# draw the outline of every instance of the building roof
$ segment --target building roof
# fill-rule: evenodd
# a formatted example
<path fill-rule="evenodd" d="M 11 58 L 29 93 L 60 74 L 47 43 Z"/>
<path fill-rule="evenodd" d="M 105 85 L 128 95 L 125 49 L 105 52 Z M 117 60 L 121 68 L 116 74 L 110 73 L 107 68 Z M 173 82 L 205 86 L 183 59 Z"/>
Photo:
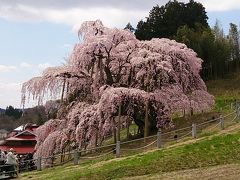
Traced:
<path fill-rule="evenodd" d="M 27 130 L 31 131 L 35 131 L 39 126 L 39 125 L 28 123 L 23 125 L 22 125 L 14 129 L 13 132 L 21 132 Z"/>
<path fill-rule="evenodd" d="M 8 141 L 36 141 L 36 137 L 35 139 L 36 135 L 34 133 L 28 130 L 26 130 L 22 132 L 10 137 L 5 140 Z"/>
<path fill-rule="evenodd" d="M 28 124 L 24 126 L 20 126 L 10 133 L 8 134 L 8 138 L 0 145 L 0 149 L 5 151 L 9 151 L 10 148 L 13 148 L 16 152 L 18 154 L 22 154 L 33 153 L 36 142 L 36 134 L 35 136 L 34 131 L 38 126 L 36 125 Z M 30 145 L 31 144 L 33 145 Z"/>
<path fill-rule="evenodd" d="M 6 141 L 36 141 L 35 137 L 31 137 L 28 136 L 24 137 L 20 137 L 22 138 L 15 137 L 11 137 L 6 139 Z"/>
<path fill-rule="evenodd" d="M 36 136 L 33 132 L 28 130 L 25 130 L 15 135 L 15 137 L 24 136 L 22 135 L 27 136 Z"/>
<path fill-rule="evenodd" d="M 24 127 L 23 125 L 22 125 L 18 127 L 13 130 L 14 131 L 23 131 Z"/>
<path fill-rule="evenodd" d="M 4 151 L 9 151 L 11 147 L 12 148 L 13 148 L 16 153 L 18 154 L 22 154 L 33 153 L 34 151 L 34 147 L 28 146 L 30 147 L 25 146 L 27 147 L 23 147 L 11 146 L 0 145 L 0 149 Z"/>

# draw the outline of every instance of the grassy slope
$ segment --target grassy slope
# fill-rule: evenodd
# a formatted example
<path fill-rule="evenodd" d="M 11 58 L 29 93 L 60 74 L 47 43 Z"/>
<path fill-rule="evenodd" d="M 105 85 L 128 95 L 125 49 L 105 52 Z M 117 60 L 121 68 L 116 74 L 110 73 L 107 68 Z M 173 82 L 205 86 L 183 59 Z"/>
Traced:
<path fill-rule="evenodd" d="M 240 132 L 238 132 L 240 128 L 239 123 L 233 134 L 228 133 L 215 136 L 206 137 L 196 141 L 190 140 L 189 144 L 182 144 L 170 148 L 158 150 L 124 158 L 114 159 L 109 161 L 88 163 L 80 166 L 58 167 L 47 169 L 41 172 L 36 172 L 24 174 L 22 175 L 22 179 L 27 179 L 29 178 L 38 179 L 105 179 L 122 178 L 153 174 L 161 174 L 174 171 L 183 170 L 229 164 L 240 164 Z M 161 175 L 155 175 L 156 178 Z"/>
<path fill-rule="evenodd" d="M 215 173 L 217 176 L 212 176 L 213 172 L 211 171 L 229 173 L 228 179 L 235 179 L 239 178 L 238 173 L 235 172 L 240 172 L 239 163 L 240 165 L 240 132 L 236 132 L 232 134 L 223 134 L 219 136 L 212 136 L 203 138 L 194 143 L 190 140 L 189 144 L 175 146 L 171 148 L 154 151 L 125 158 L 115 159 L 103 161 L 99 160 L 89 161 L 78 166 L 72 166 L 56 167 L 39 172 L 28 173 L 21 175 L 21 179 L 82 179 L 103 179 L 124 178 L 135 177 L 132 179 L 160 179 L 172 179 L 174 176 L 177 179 L 201 179 L 205 174 L 207 179 L 209 174 L 214 179 L 218 179 L 221 177 L 220 173 Z M 216 99 L 216 109 L 223 108 L 223 107 L 236 99 L 240 99 L 240 75 L 234 79 L 229 79 L 213 81 L 207 83 L 208 88 L 210 93 L 214 95 Z M 240 125 L 236 126 L 240 131 Z M 232 165 L 224 165 L 226 164 L 234 164 Z"/>
<path fill-rule="evenodd" d="M 213 80 L 206 83 L 208 88 L 208 90 L 211 94 L 215 96 L 216 104 L 217 108 L 221 108 L 227 105 L 231 102 L 233 102 L 237 99 L 238 100 L 240 100 L 240 74 L 235 74 L 234 77 L 218 80 Z"/>
<path fill-rule="evenodd" d="M 239 179 L 240 169 L 240 168 L 239 164 L 232 164 L 228 165 L 222 165 L 209 167 L 205 168 L 193 169 L 184 170 L 171 172 L 159 174 L 140 176 L 138 176 L 130 178 L 124 178 L 122 179 L 135 180 L 145 179 L 150 180 L 160 179 L 169 180 L 204 180 L 208 179 L 215 180 L 235 180 Z"/>

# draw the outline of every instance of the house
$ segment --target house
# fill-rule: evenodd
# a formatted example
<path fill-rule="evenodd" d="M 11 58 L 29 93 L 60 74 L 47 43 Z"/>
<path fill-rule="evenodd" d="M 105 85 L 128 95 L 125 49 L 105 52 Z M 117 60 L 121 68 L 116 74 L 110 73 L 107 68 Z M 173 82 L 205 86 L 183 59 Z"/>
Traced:
<path fill-rule="evenodd" d="M 27 125 L 23 125 L 13 130 L 4 141 L 4 143 L 0 145 L 0 149 L 4 151 L 9 151 L 10 148 L 13 148 L 16 152 L 18 154 L 22 155 L 35 152 L 34 151 L 34 150 L 36 143 L 36 138 L 35 131 L 38 126 L 34 124 L 25 124 Z"/>

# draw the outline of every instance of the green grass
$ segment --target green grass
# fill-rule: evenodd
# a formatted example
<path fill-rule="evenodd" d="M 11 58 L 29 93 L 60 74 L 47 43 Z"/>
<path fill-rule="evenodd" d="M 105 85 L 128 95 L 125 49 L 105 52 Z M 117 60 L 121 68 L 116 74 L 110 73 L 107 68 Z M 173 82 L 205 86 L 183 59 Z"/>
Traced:
<path fill-rule="evenodd" d="M 207 169 L 218 165 L 233 164 L 240 164 L 240 133 L 216 136 L 213 135 L 213 131 L 204 131 L 199 135 L 202 139 L 190 144 L 184 145 L 178 145 L 175 147 L 130 156 L 118 159 L 110 160 L 114 157 L 112 154 L 105 157 L 93 160 L 82 160 L 78 166 L 67 165 L 46 169 L 40 172 L 38 171 L 22 174 L 20 179 L 57 179 L 104 179 L 127 178 L 137 176 L 150 175 L 161 175 L 165 173 L 172 173 L 172 172 L 203 168 Z M 173 119 L 177 129 L 191 125 L 192 122 L 200 123 L 210 119 L 214 116 L 218 116 L 220 112 L 228 113 L 231 110 L 229 104 L 230 104 L 240 99 L 240 74 L 231 79 L 225 79 L 206 82 L 210 94 L 214 95 L 216 103 L 214 109 L 210 112 L 195 115 L 191 117 L 187 116 L 183 118 L 175 118 Z M 121 130 L 121 140 L 126 140 L 126 130 Z M 130 133 L 137 129 L 136 125 L 130 125 Z M 106 140 L 105 144 L 109 144 L 113 143 L 113 137 Z"/>
<path fill-rule="evenodd" d="M 165 180 L 202 180 L 206 179 L 217 180 L 235 180 L 239 179 L 240 169 L 240 168 L 239 164 L 229 164 L 225 165 L 222 165 L 196 169 L 181 170 L 179 171 L 169 172 L 161 174 L 153 174 L 141 176 L 137 176 L 130 178 L 124 178 L 122 179 L 131 180 L 140 180 L 144 179 L 151 180 L 160 180 L 158 179 Z"/>
<path fill-rule="evenodd" d="M 144 175 L 168 172 L 179 170 L 198 168 L 219 165 L 236 163 L 240 163 L 240 133 L 235 134 L 230 134 L 207 138 L 198 141 L 192 144 L 182 145 L 175 148 L 165 149 L 155 151 L 144 154 L 140 154 L 126 158 L 109 161 L 100 164 L 96 162 L 79 166 L 63 167 L 57 167 L 45 170 L 41 172 L 30 173 L 23 175 L 27 178 L 31 177 L 35 179 L 81 179 L 79 178 L 88 179 L 109 179 L 127 177 Z"/>
<path fill-rule="evenodd" d="M 209 93 L 215 96 L 215 103 L 216 101 L 215 109 L 219 111 L 225 110 L 226 108 L 229 109 L 227 106 L 234 102 L 236 101 L 234 100 L 240 100 L 240 84 L 239 86 L 240 80 L 240 74 L 235 74 L 234 76 L 224 79 L 214 80 L 206 82 L 206 84 L 208 88 Z"/>

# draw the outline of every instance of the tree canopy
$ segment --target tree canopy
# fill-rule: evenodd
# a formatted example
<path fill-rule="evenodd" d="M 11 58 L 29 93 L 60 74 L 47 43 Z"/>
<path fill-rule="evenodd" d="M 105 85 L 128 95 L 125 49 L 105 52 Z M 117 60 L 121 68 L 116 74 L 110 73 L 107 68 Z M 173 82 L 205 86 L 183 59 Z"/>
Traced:
<path fill-rule="evenodd" d="M 154 6 L 151 10 L 148 18 L 147 16 L 146 21 L 141 20 L 137 25 L 135 34 L 138 39 L 143 40 L 149 40 L 152 38 L 171 38 L 176 34 L 179 27 L 186 25 L 191 28 L 195 29 L 195 24 L 198 23 L 205 27 L 209 27 L 207 22 L 208 18 L 205 9 L 202 4 L 191 0 L 187 3 L 179 2 L 175 0 L 173 1 L 169 1 L 166 5 L 160 6 Z"/>
<path fill-rule="evenodd" d="M 11 105 L 7 107 L 5 111 L 5 115 L 12 117 L 16 118 L 14 119 L 19 119 L 22 115 L 22 111 L 18 109 L 16 109 L 12 106 Z"/>

